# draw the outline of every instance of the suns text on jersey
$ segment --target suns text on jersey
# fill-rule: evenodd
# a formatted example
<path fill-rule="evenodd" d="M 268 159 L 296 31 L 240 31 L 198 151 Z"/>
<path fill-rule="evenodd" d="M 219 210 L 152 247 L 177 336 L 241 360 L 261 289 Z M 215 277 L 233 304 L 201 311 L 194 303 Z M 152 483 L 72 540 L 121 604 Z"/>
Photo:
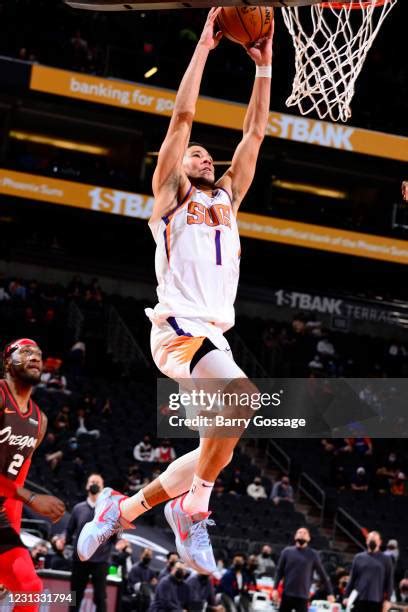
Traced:
<path fill-rule="evenodd" d="M 231 207 L 224 204 L 214 204 L 207 208 L 204 204 L 193 201 L 191 201 L 188 206 L 187 213 L 187 225 L 199 224 L 200 225 L 204 223 L 208 226 L 213 227 L 223 225 L 230 228 L 231 226 Z"/>

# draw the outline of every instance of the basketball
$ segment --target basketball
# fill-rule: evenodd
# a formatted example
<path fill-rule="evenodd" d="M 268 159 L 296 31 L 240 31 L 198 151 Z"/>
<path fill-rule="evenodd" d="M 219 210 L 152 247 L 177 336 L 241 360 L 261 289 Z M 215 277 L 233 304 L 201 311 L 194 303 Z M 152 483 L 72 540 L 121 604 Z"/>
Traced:
<path fill-rule="evenodd" d="M 224 35 L 230 40 L 234 42 L 246 45 L 253 43 L 267 35 L 272 23 L 273 15 L 273 9 L 270 7 L 256 6 L 245 6 L 241 7 L 226 7 L 221 10 L 217 18 L 218 24 Z"/>

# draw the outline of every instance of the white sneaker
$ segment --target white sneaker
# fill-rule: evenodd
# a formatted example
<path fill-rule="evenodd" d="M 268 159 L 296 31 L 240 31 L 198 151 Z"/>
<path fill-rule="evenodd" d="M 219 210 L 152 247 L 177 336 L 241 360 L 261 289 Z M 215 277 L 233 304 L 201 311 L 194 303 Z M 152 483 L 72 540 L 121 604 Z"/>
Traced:
<path fill-rule="evenodd" d="M 185 496 L 175 499 L 167 503 L 164 510 L 166 519 L 173 531 L 176 537 L 176 545 L 178 553 L 181 559 L 191 568 L 202 574 L 211 574 L 217 571 L 217 568 L 212 547 L 206 527 L 216 525 L 213 520 L 208 518 L 211 513 L 201 513 L 194 515 L 190 515 L 182 509 L 182 502 Z"/>
<path fill-rule="evenodd" d="M 135 529 L 134 525 L 121 517 L 120 506 L 120 502 L 127 497 L 109 487 L 103 489 L 96 502 L 95 511 L 93 520 L 84 525 L 78 538 L 76 546 L 78 555 L 81 561 L 87 561 L 95 553 L 99 546 L 106 542 L 111 536 L 118 533 L 124 529 Z"/>

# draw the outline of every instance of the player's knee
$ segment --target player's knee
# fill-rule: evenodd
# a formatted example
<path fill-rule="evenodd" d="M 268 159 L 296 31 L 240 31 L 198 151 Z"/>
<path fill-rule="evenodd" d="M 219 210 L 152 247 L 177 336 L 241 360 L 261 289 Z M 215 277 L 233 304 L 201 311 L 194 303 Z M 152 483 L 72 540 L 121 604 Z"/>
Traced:
<path fill-rule="evenodd" d="M 43 583 L 41 579 L 36 574 L 28 576 L 27 574 L 26 576 L 18 575 L 13 586 L 13 592 L 32 593 L 41 593 L 43 590 Z"/>
<path fill-rule="evenodd" d="M 229 406 L 231 415 L 237 418 L 251 418 L 253 415 L 253 409 L 251 408 L 252 402 L 251 398 L 255 396 L 259 395 L 259 391 L 255 385 L 247 378 L 238 378 L 231 381 L 224 390 L 224 397 L 230 393 L 229 397 L 233 398 Z"/>
<path fill-rule="evenodd" d="M 19 583 L 17 590 L 24 592 L 42 592 L 43 588 L 43 582 L 37 574 L 31 561 L 27 562 L 20 562 L 16 568 L 15 576 Z"/>

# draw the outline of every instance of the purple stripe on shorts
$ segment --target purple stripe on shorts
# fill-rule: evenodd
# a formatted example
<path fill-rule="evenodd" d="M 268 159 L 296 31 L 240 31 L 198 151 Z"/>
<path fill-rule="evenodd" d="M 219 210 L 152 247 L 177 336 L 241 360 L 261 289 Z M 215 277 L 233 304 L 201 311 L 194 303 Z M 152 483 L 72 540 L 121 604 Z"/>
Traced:
<path fill-rule="evenodd" d="M 192 337 L 192 334 L 184 331 L 182 328 L 180 328 L 175 318 L 173 317 L 168 317 L 167 320 L 168 322 L 175 331 L 179 336 L 183 335 Z"/>

